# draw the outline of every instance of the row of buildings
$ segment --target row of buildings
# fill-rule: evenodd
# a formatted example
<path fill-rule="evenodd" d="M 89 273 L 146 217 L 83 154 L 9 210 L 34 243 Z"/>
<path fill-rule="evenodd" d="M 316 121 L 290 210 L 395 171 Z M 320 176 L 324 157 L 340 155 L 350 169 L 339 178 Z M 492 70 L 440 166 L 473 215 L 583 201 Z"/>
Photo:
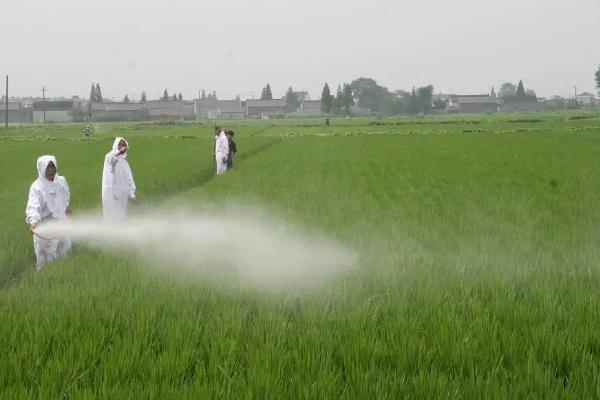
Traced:
<path fill-rule="evenodd" d="M 582 106 L 595 107 L 600 106 L 600 99 L 587 91 L 576 96 L 576 99 L 566 99 L 556 96 L 549 99 L 532 96 L 511 96 L 502 98 L 498 97 L 494 94 L 466 95 L 446 94 L 434 94 L 432 98 L 435 108 L 446 113 L 456 113 L 463 114 L 493 112 L 540 111 L 555 109 L 561 109 L 567 106 L 569 102 L 573 102 L 577 105 Z"/>
<path fill-rule="evenodd" d="M 144 121 L 220 119 L 224 120 L 253 118 L 270 118 L 283 115 L 301 117 L 321 116 L 321 104 L 319 100 L 313 101 L 304 93 L 296 110 L 290 110 L 284 99 L 262 100 L 224 100 L 198 99 L 191 101 L 151 101 L 134 103 L 130 102 L 105 102 L 88 104 L 88 101 L 75 97 L 69 100 L 43 100 L 15 102 L 8 102 L 8 123 L 40 123 L 49 122 L 60 123 L 78 121 Z M 595 107 L 600 105 L 600 99 L 587 91 L 570 100 L 559 98 L 545 99 L 532 96 L 514 96 L 501 98 L 493 94 L 471 95 L 435 94 L 432 99 L 433 107 L 436 112 L 467 114 L 471 113 L 529 111 L 539 111 L 565 108 L 570 101 L 578 105 Z M 0 101 L 0 121 L 5 121 L 7 104 Z M 359 109 L 355 105 L 352 112 L 358 115 L 368 115 L 368 111 Z"/>
<path fill-rule="evenodd" d="M 267 118 L 283 115 L 302 116 L 307 117 L 321 115 L 321 101 L 301 100 L 297 109 L 290 111 L 284 99 L 264 100 L 219 100 L 199 99 L 191 101 L 181 101 L 173 100 L 169 101 L 125 102 L 105 102 L 88 104 L 88 101 L 77 98 L 69 100 L 42 100 L 30 102 L 8 102 L 8 122 L 13 123 L 25 123 L 29 122 L 42 123 L 60 123 L 78 121 L 142 121 L 177 120 L 221 119 Z M 0 102 L 0 121 L 5 121 L 6 103 Z"/>

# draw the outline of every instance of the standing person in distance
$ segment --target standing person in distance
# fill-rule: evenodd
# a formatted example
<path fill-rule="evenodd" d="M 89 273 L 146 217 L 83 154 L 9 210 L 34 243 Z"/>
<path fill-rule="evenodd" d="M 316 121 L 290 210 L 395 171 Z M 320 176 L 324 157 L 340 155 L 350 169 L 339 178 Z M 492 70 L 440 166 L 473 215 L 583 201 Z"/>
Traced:
<path fill-rule="evenodd" d="M 236 143 L 233 139 L 234 135 L 234 131 L 230 130 L 227 130 L 227 134 L 229 151 L 228 155 L 227 164 L 227 169 L 231 169 L 233 166 L 234 158 L 234 154 L 237 153 Z"/>
<path fill-rule="evenodd" d="M 219 132 L 215 144 L 215 155 L 217 175 L 224 174 L 227 170 L 227 163 L 229 152 L 229 148 L 228 139 L 225 130 L 218 127 L 214 129 Z"/>
<path fill-rule="evenodd" d="M 106 220 L 120 220 L 126 217 L 129 201 L 135 199 L 135 194 L 136 188 L 132 174 L 131 169 L 127 160 L 128 148 L 128 142 L 123 138 L 117 137 L 113 144 L 112 150 L 106 154 L 104 161 L 103 175 L 102 180 L 102 193 L 103 215 Z"/>
<path fill-rule="evenodd" d="M 65 219 L 71 211 L 69 207 L 70 197 L 70 192 L 68 184 L 65 178 L 57 174 L 57 162 L 55 156 L 45 155 L 37 159 L 38 178 L 31 184 L 26 210 L 26 221 L 33 235 L 34 250 L 36 255 L 36 267 L 39 271 L 46 263 L 66 254 L 71 249 L 71 241 L 65 238 L 57 239 L 45 239 L 35 234 L 35 230 L 39 225 L 51 220 Z"/>

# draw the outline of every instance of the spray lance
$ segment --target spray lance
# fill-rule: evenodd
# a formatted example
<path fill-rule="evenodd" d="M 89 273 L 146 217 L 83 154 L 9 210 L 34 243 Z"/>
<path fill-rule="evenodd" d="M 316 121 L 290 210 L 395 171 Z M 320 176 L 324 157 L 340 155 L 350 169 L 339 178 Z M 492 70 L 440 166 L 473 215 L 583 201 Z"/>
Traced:
<path fill-rule="evenodd" d="M 33 230 L 31 230 L 31 232 L 33 235 L 38 237 L 44 240 L 55 240 L 57 239 L 50 238 L 43 236 L 42 235 L 38 233 Z"/>
<path fill-rule="evenodd" d="M 37 232 L 36 231 L 40 225 L 41 224 L 36 223 L 34 228 L 30 226 L 30 231 L 32 235 L 36 236 L 41 239 L 46 240 L 58 240 L 62 238 L 55 237 L 57 238 L 53 238 L 47 237 Z M 70 207 L 66 207 L 65 214 L 69 216 L 72 214 Z M 49 218 L 46 220 L 57 220 L 54 218 Z"/>

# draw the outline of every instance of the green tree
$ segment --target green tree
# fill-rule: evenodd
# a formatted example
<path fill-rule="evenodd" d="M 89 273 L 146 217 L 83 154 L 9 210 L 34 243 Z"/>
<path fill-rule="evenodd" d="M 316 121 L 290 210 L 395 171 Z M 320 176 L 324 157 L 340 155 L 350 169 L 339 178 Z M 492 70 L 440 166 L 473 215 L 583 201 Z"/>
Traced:
<path fill-rule="evenodd" d="M 418 88 L 416 92 L 417 112 L 427 114 L 431 111 L 432 104 L 433 88 L 432 84 L 427 86 Z"/>
<path fill-rule="evenodd" d="M 390 116 L 399 115 L 401 112 L 401 102 L 398 93 L 388 93 L 383 99 L 380 106 L 380 113 L 386 116 Z"/>
<path fill-rule="evenodd" d="M 413 88 L 413 92 L 409 92 L 402 90 L 396 91 L 395 93 L 397 101 L 397 110 L 399 114 L 410 114 L 414 113 L 415 105 L 416 94 Z"/>
<path fill-rule="evenodd" d="M 336 95 L 332 100 L 332 113 L 336 115 L 340 115 L 341 113 L 342 108 L 343 104 L 343 93 L 341 85 L 338 85 Z"/>
<path fill-rule="evenodd" d="M 97 102 L 96 89 L 95 84 L 92 82 L 90 93 L 89 103 L 95 103 Z"/>
<path fill-rule="evenodd" d="M 268 82 L 265 87 L 263 89 L 261 95 L 261 100 L 271 100 L 273 99 L 270 85 Z"/>
<path fill-rule="evenodd" d="M 130 101 L 130 100 L 127 94 L 126 94 L 123 99 L 124 104 L 125 103 L 129 103 Z"/>
<path fill-rule="evenodd" d="M 351 82 L 350 86 L 352 90 L 354 99 L 357 99 L 359 107 L 368 109 L 375 112 L 379 111 L 381 103 L 384 97 L 389 93 L 387 88 L 378 85 L 376 81 L 370 78 L 360 78 Z"/>
<path fill-rule="evenodd" d="M 324 114 L 328 114 L 332 111 L 332 106 L 333 98 L 330 92 L 330 88 L 326 82 L 325 84 L 322 91 L 321 102 L 321 110 Z"/>
<path fill-rule="evenodd" d="M 141 101 L 145 103 L 147 100 L 147 96 L 145 91 L 143 91 L 141 95 Z"/>
<path fill-rule="evenodd" d="M 97 82 L 95 91 L 96 93 L 96 102 L 101 103 L 103 100 L 103 98 L 101 90 L 99 83 L 98 84 Z"/>
<path fill-rule="evenodd" d="M 525 96 L 526 94 L 526 93 L 522 80 L 519 80 L 519 82 L 517 88 L 516 95 L 519 96 Z"/>
<path fill-rule="evenodd" d="M 206 93 L 204 89 L 202 89 L 201 98 L 203 100 L 205 100 L 207 98 Z"/>
<path fill-rule="evenodd" d="M 417 114 L 419 109 L 419 106 L 415 87 L 413 87 L 410 96 L 408 100 L 407 109 L 407 113 L 412 114 Z"/>
<path fill-rule="evenodd" d="M 498 97 L 504 98 L 503 97 L 515 96 L 517 93 L 517 87 L 513 84 L 509 82 L 504 82 L 501 86 L 498 92 Z"/>
<path fill-rule="evenodd" d="M 598 66 L 598 68 L 595 74 L 596 88 L 599 89 L 600 89 L 600 66 Z"/>
<path fill-rule="evenodd" d="M 299 105 L 299 101 L 297 93 L 293 91 L 291 85 L 285 95 L 285 101 L 288 113 L 289 112 L 294 112 L 298 110 Z"/>
<path fill-rule="evenodd" d="M 164 101 L 168 101 L 169 99 L 169 95 L 167 89 L 165 89 L 163 93 L 162 99 L 160 100 Z"/>

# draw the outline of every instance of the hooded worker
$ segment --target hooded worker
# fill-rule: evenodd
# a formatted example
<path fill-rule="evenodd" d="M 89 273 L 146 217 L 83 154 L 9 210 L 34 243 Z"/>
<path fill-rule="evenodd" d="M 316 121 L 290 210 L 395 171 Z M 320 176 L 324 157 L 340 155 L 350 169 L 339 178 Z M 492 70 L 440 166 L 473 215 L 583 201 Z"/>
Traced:
<path fill-rule="evenodd" d="M 69 186 L 65 178 L 57 174 L 57 162 L 55 156 L 45 155 L 37 159 L 38 178 L 33 182 L 30 188 L 28 202 L 26 208 L 26 221 L 34 235 L 33 237 L 34 249 L 37 259 L 36 266 L 39 271 L 45 264 L 67 253 L 71 247 L 71 241 L 66 238 L 55 239 L 49 238 L 43 238 L 35 234 L 35 230 L 39 225 L 51 220 L 64 219 L 70 212 L 69 206 L 70 196 Z"/>
<path fill-rule="evenodd" d="M 113 144 L 112 150 L 106 154 L 104 162 L 102 185 L 102 192 L 103 214 L 105 219 L 114 220 L 119 220 L 124 218 L 127 213 L 128 203 L 130 199 L 135 199 L 135 194 L 136 188 L 129 163 L 126 159 L 129 147 L 127 141 L 123 138 L 117 137 Z"/>
<path fill-rule="evenodd" d="M 229 147 L 228 138 L 225 131 L 221 129 L 216 139 L 215 146 L 215 156 L 217 168 L 217 174 L 224 174 L 227 170 L 227 164 L 229 153 Z"/>

